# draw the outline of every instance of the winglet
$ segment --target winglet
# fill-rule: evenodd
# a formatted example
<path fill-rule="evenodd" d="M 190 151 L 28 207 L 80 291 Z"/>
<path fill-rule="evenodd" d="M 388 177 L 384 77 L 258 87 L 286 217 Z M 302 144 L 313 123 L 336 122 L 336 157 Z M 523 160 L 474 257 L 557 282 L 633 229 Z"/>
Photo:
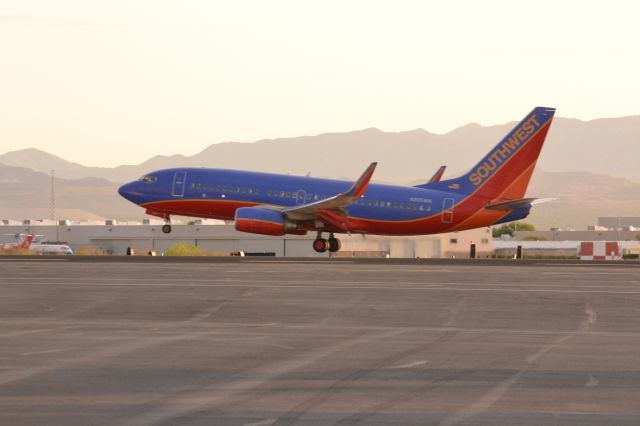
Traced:
<path fill-rule="evenodd" d="M 446 167 L 446 165 L 444 165 L 440 167 L 427 183 L 429 183 L 427 184 L 439 182 L 444 174 Z"/>
<path fill-rule="evenodd" d="M 343 194 L 347 196 L 361 197 L 365 193 L 370 181 L 377 166 L 377 162 L 372 162 L 364 172 L 352 186 L 349 190 Z"/>

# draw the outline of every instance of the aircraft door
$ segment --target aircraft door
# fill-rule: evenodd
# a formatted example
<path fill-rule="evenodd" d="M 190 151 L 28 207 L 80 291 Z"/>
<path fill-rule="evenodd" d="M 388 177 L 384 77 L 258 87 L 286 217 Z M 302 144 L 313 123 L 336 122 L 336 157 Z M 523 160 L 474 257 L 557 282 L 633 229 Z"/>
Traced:
<path fill-rule="evenodd" d="M 454 199 L 450 198 L 446 198 L 443 200 L 442 219 L 442 223 L 449 224 L 453 223 L 453 215 L 454 203 Z"/>
<path fill-rule="evenodd" d="M 299 190 L 297 191 L 296 204 L 300 205 L 305 204 L 306 193 L 307 192 L 303 190 Z"/>
<path fill-rule="evenodd" d="M 174 177 L 172 189 L 172 195 L 175 197 L 183 197 L 184 195 L 186 176 L 186 172 L 182 171 L 177 171 L 179 172 L 175 172 Z"/>

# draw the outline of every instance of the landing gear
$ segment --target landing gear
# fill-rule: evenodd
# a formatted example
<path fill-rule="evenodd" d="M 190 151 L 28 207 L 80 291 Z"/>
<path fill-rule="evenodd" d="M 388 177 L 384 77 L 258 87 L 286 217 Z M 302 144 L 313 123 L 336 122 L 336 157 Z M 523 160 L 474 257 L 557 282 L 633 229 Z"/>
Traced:
<path fill-rule="evenodd" d="M 334 253 L 340 250 L 341 246 L 340 240 L 334 237 L 332 233 L 328 239 L 323 239 L 320 231 L 317 236 L 313 243 L 313 248 L 316 252 L 321 253 L 328 251 Z"/>
<path fill-rule="evenodd" d="M 163 233 L 167 234 L 171 233 L 172 229 L 171 224 L 169 223 L 165 223 L 161 228 Z"/>

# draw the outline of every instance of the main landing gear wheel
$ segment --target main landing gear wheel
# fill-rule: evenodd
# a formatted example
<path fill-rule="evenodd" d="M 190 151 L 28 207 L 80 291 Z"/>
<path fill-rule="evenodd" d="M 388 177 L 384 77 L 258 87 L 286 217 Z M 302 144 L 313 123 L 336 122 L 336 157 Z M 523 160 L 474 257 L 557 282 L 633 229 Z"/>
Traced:
<path fill-rule="evenodd" d="M 313 244 L 313 248 L 316 252 L 321 253 L 322 253 L 326 252 L 329 247 L 328 241 L 320 237 L 319 237 L 314 240 Z"/>
<path fill-rule="evenodd" d="M 171 225 L 170 224 L 166 224 L 162 226 L 162 232 L 166 234 L 171 233 L 172 229 Z"/>
<path fill-rule="evenodd" d="M 317 237 L 313 243 L 313 248 L 316 252 L 321 253 L 328 251 L 334 253 L 340 250 L 341 246 L 340 239 L 335 238 L 332 233 L 328 239 L 323 239 L 320 232 Z"/>
<path fill-rule="evenodd" d="M 328 248 L 328 250 L 333 253 L 339 251 L 341 247 L 341 243 L 340 240 L 332 236 L 327 240 Z"/>

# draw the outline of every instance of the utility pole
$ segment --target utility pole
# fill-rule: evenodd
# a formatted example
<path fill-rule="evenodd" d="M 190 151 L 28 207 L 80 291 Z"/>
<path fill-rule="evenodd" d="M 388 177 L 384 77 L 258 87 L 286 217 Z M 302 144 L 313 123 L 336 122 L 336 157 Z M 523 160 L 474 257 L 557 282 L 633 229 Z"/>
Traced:
<path fill-rule="evenodd" d="M 50 219 L 53 221 L 57 220 L 56 219 L 56 215 L 55 194 L 55 170 L 51 170 L 51 175 L 50 196 Z"/>

